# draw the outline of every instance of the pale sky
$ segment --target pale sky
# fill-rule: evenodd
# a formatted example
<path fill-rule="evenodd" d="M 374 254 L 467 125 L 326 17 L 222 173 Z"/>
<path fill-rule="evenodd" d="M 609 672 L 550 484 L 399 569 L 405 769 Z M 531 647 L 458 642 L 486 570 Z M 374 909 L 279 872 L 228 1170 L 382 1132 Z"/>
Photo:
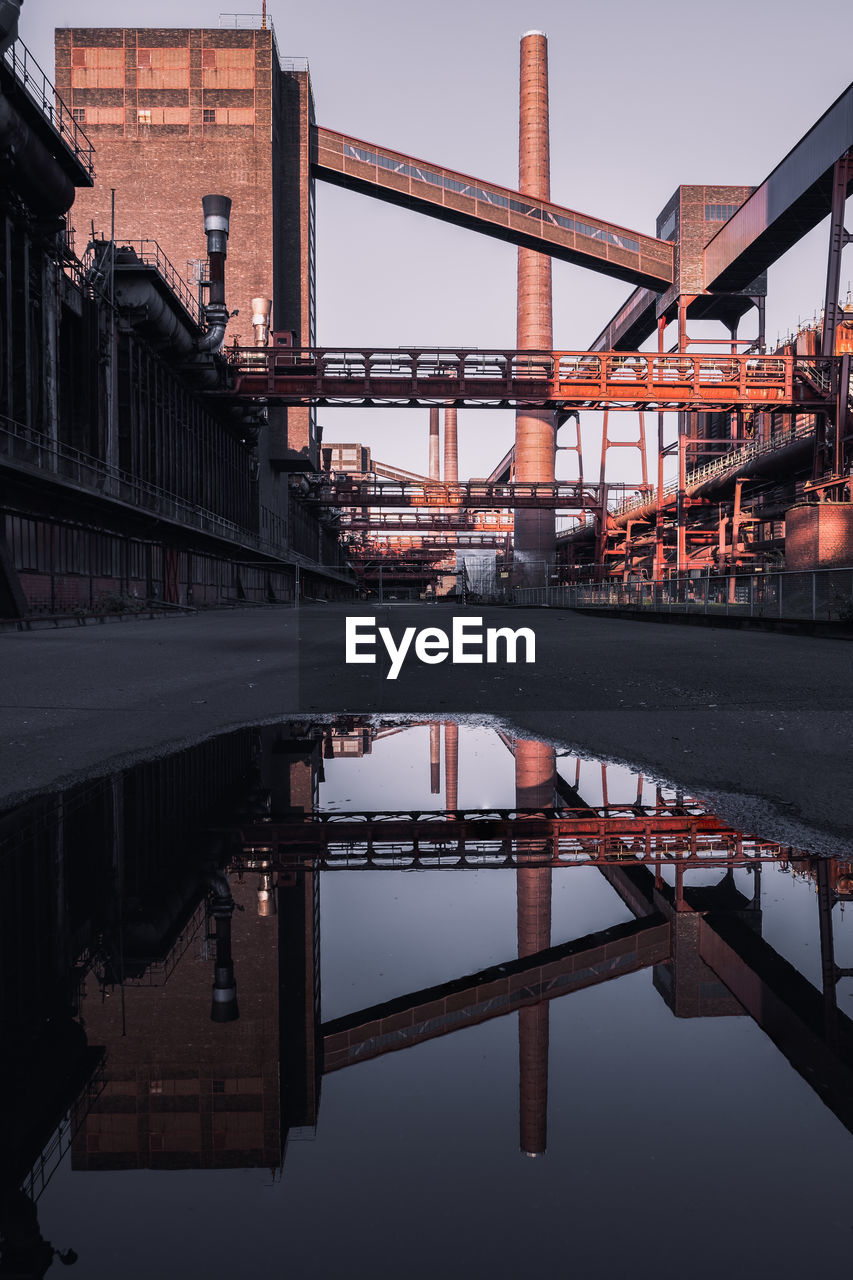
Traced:
<path fill-rule="evenodd" d="M 655 217 L 679 183 L 759 183 L 850 82 L 853 15 L 836 0 L 812 0 L 806 11 L 792 0 L 719 0 L 714 9 L 701 2 L 572 4 L 559 0 L 432 0 L 428 6 L 377 1 L 311 0 L 302 9 L 273 0 L 268 7 L 282 55 L 309 57 L 318 123 L 508 186 L 517 186 L 518 43 L 524 30 L 541 28 L 550 38 L 552 199 L 568 206 L 654 235 Z M 318 182 L 318 341 L 322 344 L 514 346 L 516 249 L 500 242 Z M 218 26 L 220 8 L 211 3 L 115 0 L 24 0 L 20 35 L 52 75 L 52 34 L 54 26 L 151 25 Z M 326 440 L 361 440 L 388 462 L 425 472 L 427 465 L 427 410 L 324 410 L 319 413 Z M 557 349 L 586 348 L 628 294 L 631 287 L 586 270 L 554 263 L 554 344 Z M 819 310 L 823 301 L 827 227 L 823 224 L 771 270 L 767 328 L 770 342 Z M 513 414 L 473 409 L 460 413 L 460 475 L 484 475 L 513 440 Z M 584 424 L 585 476 L 597 479 L 600 430 L 594 414 Z M 574 454 L 558 457 L 558 477 L 575 478 Z M 853 249 L 841 267 L 844 293 L 853 274 Z M 624 477 L 634 451 L 620 450 L 614 455 Z M 754 317 L 746 316 L 740 333 L 754 333 Z M 260 12 L 260 3 L 243 3 L 242 10 Z"/>

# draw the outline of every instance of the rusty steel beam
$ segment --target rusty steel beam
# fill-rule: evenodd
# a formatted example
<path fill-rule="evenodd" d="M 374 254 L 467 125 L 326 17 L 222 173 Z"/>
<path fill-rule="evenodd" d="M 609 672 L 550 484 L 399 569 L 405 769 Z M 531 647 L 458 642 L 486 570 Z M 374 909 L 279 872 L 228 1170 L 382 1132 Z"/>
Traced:
<path fill-rule="evenodd" d="M 580 484 L 576 482 L 556 482 L 549 484 L 523 484 L 519 482 L 503 485 L 472 481 L 461 484 L 404 484 L 384 483 L 374 480 L 329 479 L 326 474 L 303 476 L 311 488 L 302 499 L 305 503 L 337 508 L 416 508 L 497 509 L 503 507 L 579 510 L 596 509 L 600 504 L 600 486 L 596 484 Z M 633 491 L 637 486 L 608 484 L 608 493 Z"/>
<path fill-rule="evenodd" d="M 345 531 L 359 532 L 364 531 L 376 534 L 404 536 L 408 534 L 418 536 L 423 533 L 437 533 L 504 534 L 513 532 L 513 519 L 511 513 L 467 510 L 453 512 L 429 511 L 418 511 L 408 514 L 370 510 L 363 512 L 357 509 L 343 509 L 341 513 L 340 528 Z"/>
<path fill-rule="evenodd" d="M 613 805 L 579 809 L 460 811 L 453 808 L 439 812 L 306 814 L 284 821 L 239 824 L 228 828 L 238 839 L 247 857 L 257 856 L 260 851 L 282 869 L 371 869 L 417 867 L 468 869 L 489 867 L 676 864 L 700 867 L 746 866 L 795 856 L 795 850 L 734 831 L 712 815 L 682 806 L 664 805 Z M 448 753 L 449 778 L 453 776 L 453 750 Z"/>
<path fill-rule="evenodd" d="M 719 353 L 582 352 L 513 350 L 289 348 L 277 345 L 259 348 L 228 348 L 227 385 L 215 394 L 279 404 L 417 407 L 433 404 L 494 408 L 588 409 L 722 412 L 739 408 L 832 411 L 831 388 L 837 358 Z"/>
<path fill-rule="evenodd" d="M 317 178 L 583 267 L 661 292 L 673 283 L 673 244 L 589 215 L 570 210 L 549 200 L 494 184 L 323 128 L 312 130 L 312 172 Z"/>

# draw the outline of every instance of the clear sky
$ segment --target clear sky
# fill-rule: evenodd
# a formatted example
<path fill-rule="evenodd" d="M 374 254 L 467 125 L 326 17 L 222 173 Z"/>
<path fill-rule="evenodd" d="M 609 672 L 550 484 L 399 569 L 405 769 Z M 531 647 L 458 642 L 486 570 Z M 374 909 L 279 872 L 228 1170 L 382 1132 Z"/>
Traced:
<path fill-rule="evenodd" d="M 524 30 L 541 28 L 550 38 L 552 196 L 557 202 L 653 234 L 657 214 L 679 183 L 759 183 L 850 82 L 853 13 L 837 0 L 812 0 L 806 9 L 790 0 L 658 3 L 571 4 L 561 0 L 432 0 L 428 6 L 373 0 L 311 0 L 302 7 L 273 0 L 268 4 L 282 55 L 309 57 L 318 123 L 510 186 L 517 185 L 518 45 Z M 515 339 L 515 248 L 326 184 L 318 184 L 318 339 L 321 344 L 514 346 Z M 24 0 L 20 34 L 49 72 L 53 68 L 52 31 L 62 25 L 217 26 L 220 9 L 202 0 L 145 0 Z M 567 350 L 586 347 L 629 293 L 629 286 L 568 264 L 554 263 L 554 347 Z M 427 465 L 427 411 L 326 410 L 320 412 L 326 440 L 360 439 L 388 462 L 425 472 Z M 767 328 L 771 342 L 822 307 L 827 225 L 818 228 L 771 271 Z M 512 441 L 513 416 L 473 409 L 460 413 L 460 475 L 486 474 Z M 587 478 L 597 478 L 600 431 L 594 414 L 584 426 Z M 558 459 L 558 476 L 574 477 L 574 454 Z M 853 273 L 852 249 L 843 265 L 843 291 Z M 622 449 L 615 454 L 623 469 L 635 455 Z M 260 3 L 242 1 L 242 10 L 260 12 Z M 742 334 L 754 332 L 753 318 L 745 317 Z"/>

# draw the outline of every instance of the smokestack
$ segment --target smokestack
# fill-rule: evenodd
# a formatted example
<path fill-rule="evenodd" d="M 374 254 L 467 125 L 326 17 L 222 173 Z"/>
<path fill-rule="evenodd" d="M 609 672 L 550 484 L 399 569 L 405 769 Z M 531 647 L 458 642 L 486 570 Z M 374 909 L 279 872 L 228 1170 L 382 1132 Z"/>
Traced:
<path fill-rule="evenodd" d="M 444 411 L 444 477 L 445 483 L 452 484 L 458 483 L 458 455 L 457 432 L 457 409 L 453 407 L 446 407 Z"/>
<path fill-rule="evenodd" d="M 429 408 L 429 478 L 436 481 L 440 481 L 439 444 L 439 408 L 437 406 Z"/>
<path fill-rule="evenodd" d="M 252 323 L 254 334 L 255 346 L 266 346 L 268 342 L 270 323 L 270 318 L 272 303 L 271 299 L 260 297 L 251 299 L 252 315 Z"/>
<path fill-rule="evenodd" d="M 529 31 L 522 37 L 520 56 L 519 192 L 543 199 L 550 199 L 549 105 L 547 37 L 539 31 Z M 522 247 L 518 251 L 517 318 L 517 348 L 549 351 L 553 348 L 551 266 L 550 257 Z M 516 416 L 515 479 L 524 482 L 552 482 L 555 474 L 555 419 L 552 411 L 520 410 Z M 518 579 L 522 581 L 531 573 L 541 583 L 542 562 L 553 562 L 555 541 L 555 514 L 553 510 L 516 510 L 514 514 L 514 545 Z"/>
<path fill-rule="evenodd" d="M 549 1004 L 544 1001 L 519 1010 L 519 1050 L 520 1148 L 527 1157 L 544 1154 L 547 1144 L 547 1100 L 549 1033 Z M 543 841 L 521 841 L 518 852 L 517 889 L 517 929 L 519 958 L 526 957 L 548 948 L 551 942 L 551 866 L 523 866 L 526 857 L 533 861 L 542 860 L 550 852 Z M 516 803 L 519 808 L 549 809 L 553 807 L 556 769 L 556 756 L 553 748 L 541 742 L 529 740 L 518 740 L 515 753 L 516 771 Z"/>
<path fill-rule="evenodd" d="M 209 293 L 205 313 L 208 330 L 197 343 L 197 351 L 217 352 L 223 344 L 229 314 L 225 301 L 225 263 L 230 221 L 231 199 L 221 195 L 206 195 L 202 200 L 209 266 Z"/>
<path fill-rule="evenodd" d="M 430 722 L 430 790 L 433 795 L 440 793 L 440 726 L 438 722 Z"/>
<path fill-rule="evenodd" d="M 458 725 L 448 721 L 445 725 L 445 809 L 455 811 L 458 807 Z"/>

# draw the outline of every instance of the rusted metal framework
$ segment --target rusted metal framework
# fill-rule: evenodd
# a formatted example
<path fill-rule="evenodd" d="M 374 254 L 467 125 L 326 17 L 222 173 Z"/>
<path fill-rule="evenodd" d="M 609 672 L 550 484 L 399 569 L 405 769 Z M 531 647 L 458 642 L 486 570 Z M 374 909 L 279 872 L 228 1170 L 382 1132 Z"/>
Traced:
<path fill-rule="evenodd" d="M 303 499 L 307 502 L 335 508 L 440 508 L 492 510 L 499 507 L 561 509 L 597 509 L 600 503 L 600 486 L 596 484 L 579 484 L 575 482 L 490 484 L 484 481 L 470 481 L 460 484 L 385 483 L 377 479 L 334 478 L 318 475 L 304 478 L 310 489 Z M 634 486 L 610 486 L 614 492 L 633 490 Z"/>
<path fill-rule="evenodd" d="M 242 825 L 236 830 L 246 857 L 270 856 L 281 868 L 378 869 L 391 867 L 454 868 L 555 867 L 589 865 L 622 865 L 627 860 L 646 864 L 715 867 L 745 866 L 790 855 L 784 846 L 736 832 L 697 806 L 662 802 L 655 805 L 601 805 L 579 809 L 336 813 L 315 813 L 284 822 Z"/>
<path fill-rule="evenodd" d="M 434 404 L 495 408 L 530 406 L 549 409 L 698 411 L 781 408 L 826 410 L 832 403 L 838 375 L 835 357 L 768 356 L 736 354 L 501 350 L 333 348 L 235 347 L 228 350 L 231 378 L 227 393 L 241 399 L 252 398 L 280 404 L 427 406 Z"/>

